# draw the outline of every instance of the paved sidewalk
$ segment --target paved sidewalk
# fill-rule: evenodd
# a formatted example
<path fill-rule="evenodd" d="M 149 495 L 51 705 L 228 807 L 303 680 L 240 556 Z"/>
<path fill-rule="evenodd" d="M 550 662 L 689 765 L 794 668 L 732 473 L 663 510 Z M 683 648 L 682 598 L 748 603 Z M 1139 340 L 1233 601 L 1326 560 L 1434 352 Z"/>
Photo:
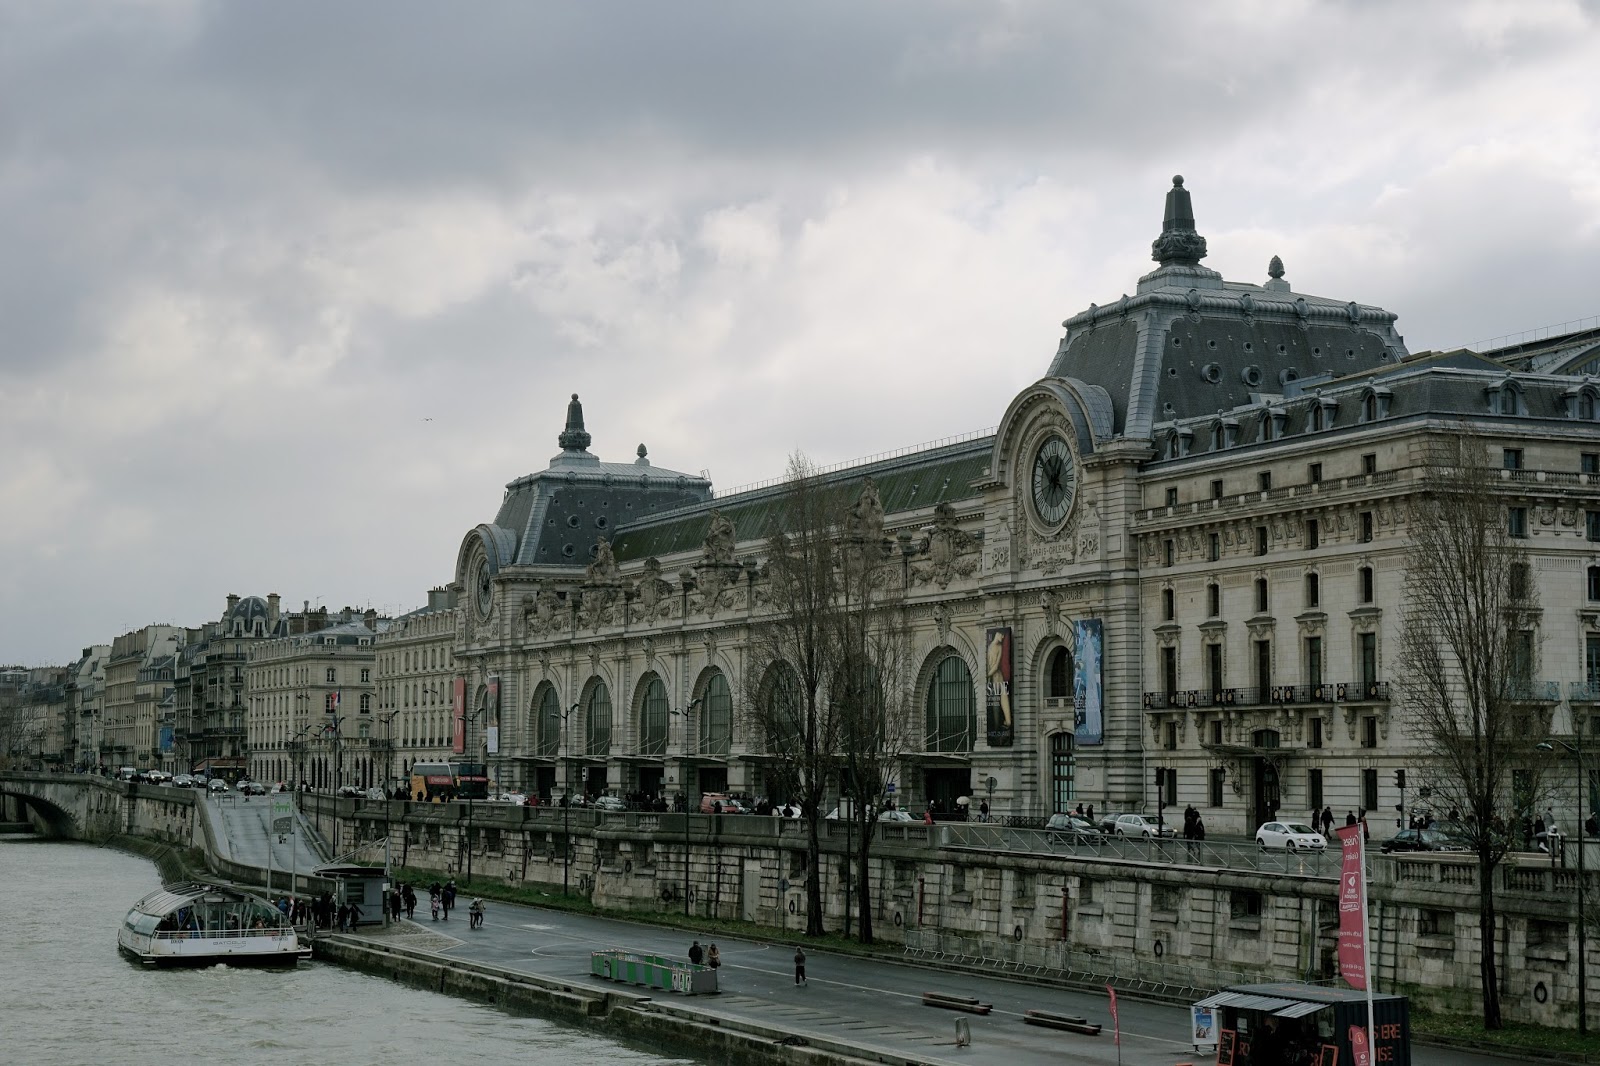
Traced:
<path fill-rule="evenodd" d="M 793 985 L 792 946 L 731 938 L 716 939 L 724 962 L 718 978 L 723 991 L 717 996 L 657 995 L 658 1001 L 674 1010 L 774 1027 L 938 1064 L 1003 1063 L 1007 1066 L 1118 1063 L 1106 996 L 1033 985 L 1018 981 L 946 972 L 919 965 L 808 950 L 808 986 Z M 596 987 L 616 987 L 589 976 L 589 952 L 607 947 L 682 958 L 695 934 L 620 920 L 490 902 L 485 929 L 468 930 L 464 902 L 458 921 L 406 923 L 382 936 L 405 936 L 408 947 L 422 947 L 462 959 L 545 976 L 592 981 Z M 1215 1061 L 1194 1054 L 1188 1041 L 1188 1015 L 1185 1008 L 1120 999 L 1124 1066 L 1172 1066 L 1177 1063 Z M 1090 1037 L 1023 1025 L 1022 1014 L 1032 1008 L 1079 1015 L 1106 1026 L 1100 1037 Z M 1417 1046 L 1412 1061 L 1417 1066 L 1505 1066 L 1506 1059 Z M 976 996 L 995 1007 L 989 1016 L 966 1015 L 920 1005 L 924 991 Z M 958 1017 L 969 1024 L 973 1045 L 958 1050 L 954 1042 Z"/>

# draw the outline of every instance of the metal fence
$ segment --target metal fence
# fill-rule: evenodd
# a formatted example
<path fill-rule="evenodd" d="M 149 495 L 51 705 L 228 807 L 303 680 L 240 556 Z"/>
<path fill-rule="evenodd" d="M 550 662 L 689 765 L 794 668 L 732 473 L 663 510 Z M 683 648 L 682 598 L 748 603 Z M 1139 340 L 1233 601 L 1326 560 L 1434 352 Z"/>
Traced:
<path fill-rule="evenodd" d="M 971 822 L 940 825 L 944 847 L 976 850 L 1049 855 L 1102 862 L 1232 869 L 1337 881 L 1342 857 L 1337 847 L 1320 850 L 1264 850 L 1251 843 L 1188 840 L 1180 838 L 1140 839 L 1108 836 L 1090 842 L 1064 833 Z"/>

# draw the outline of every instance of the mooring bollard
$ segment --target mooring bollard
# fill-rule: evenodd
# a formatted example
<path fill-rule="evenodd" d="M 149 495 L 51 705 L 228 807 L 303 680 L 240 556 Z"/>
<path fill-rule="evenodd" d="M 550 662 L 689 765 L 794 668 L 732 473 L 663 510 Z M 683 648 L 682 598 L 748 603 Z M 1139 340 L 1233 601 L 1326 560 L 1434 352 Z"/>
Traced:
<path fill-rule="evenodd" d="M 962 1018 L 955 1019 L 956 1041 L 956 1045 L 958 1048 L 970 1046 L 971 1042 L 970 1029 L 969 1025 L 966 1019 Z"/>

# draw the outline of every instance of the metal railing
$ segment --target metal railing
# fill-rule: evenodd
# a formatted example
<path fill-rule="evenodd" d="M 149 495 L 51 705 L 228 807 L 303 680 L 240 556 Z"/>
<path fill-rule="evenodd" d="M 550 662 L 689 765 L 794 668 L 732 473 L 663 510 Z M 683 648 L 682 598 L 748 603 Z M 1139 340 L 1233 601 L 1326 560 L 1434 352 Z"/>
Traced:
<path fill-rule="evenodd" d="M 1338 702 L 1379 702 L 1390 700 L 1390 684 L 1383 681 L 1352 681 L 1311 685 L 1277 685 L 1264 688 L 1252 687 L 1144 692 L 1143 699 L 1144 709 L 1151 710 L 1241 706 L 1327 704 Z"/>
<path fill-rule="evenodd" d="M 1531 702 L 1557 702 L 1560 698 L 1560 682 L 1550 681 L 1537 681 L 1511 677 L 1507 682 L 1510 699 Z"/>
<path fill-rule="evenodd" d="M 1281 850 L 1265 850 L 1252 843 L 1173 838 L 1141 839 L 1110 836 L 1087 840 L 1062 832 L 971 822 L 939 824 L 942 847 L 1058 856 L 1098 862 L 1227 869 L 1337 881 L 1340 871 L 1341 857 L 1338 848 Z"/>

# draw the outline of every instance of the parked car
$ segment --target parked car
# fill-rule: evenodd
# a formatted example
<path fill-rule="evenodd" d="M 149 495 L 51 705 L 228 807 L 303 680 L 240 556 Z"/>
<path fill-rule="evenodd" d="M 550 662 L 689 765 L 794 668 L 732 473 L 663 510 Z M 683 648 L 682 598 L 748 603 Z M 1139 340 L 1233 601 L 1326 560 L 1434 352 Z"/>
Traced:
<path fill-rule="evenodd" d="M 699 812 L 703 814 L 719 813 L 728 814 L 737 814 L 746 813 L 740 802 L 729 795 L 718 793 L 704 793 L 701 798 Z"/>
<path fill-rule="evenodd" d="M 897 808 L 889 808 L 879 813 L 877 820 L 881 822 L 894 822 L 907 823 L 919 821 L 908 812 Z"/>
<path fill-rule="evenodd" d="M 1158 836 L 1170 837 L 1176 835 L 1174 828 L 1169 824 L 1160 824 L 1154 818 L 1139 814 L 1121 814 L 1116 816 L 1112 831 L 1117 837 L 1152 839 Z"/>
<path fill-rule="evenodd" d="M 1307 849 L 1312 850 L 1326 849 L 1327 841 L 1321 834 L 1311 827 L 1302 823 L 1274 821 L 1262 824 L 1255 833 L 1255 841 L 1262 850 L 1273 848 L 1291 850 Z"/>
<path fill-rule="evenodd" d="M 1447 834 L 1437 830 L 1425 830 L 1407 829 L 1397 832 L 1393 837 L 1382 844 L 1381 849 L 1384 853 L 1407 852 L 1466 852 L 1467 847 Z"/>
<path fill-rule="evenodd" d="M 620 812 L 626 810 L 626 805 L 620 797 L 608 795 L 596 797 L 592 805 L 596 810 Z"/>
<path fill-rule="evenodd" d="M 1053 837 L 1074 842 L 1097 842 L 1104 839 L 1104 834 L 1099 827 L 1092 823 L 1088 819 L 1069 812 L 1053 814 L 1044 827 Z"/>

